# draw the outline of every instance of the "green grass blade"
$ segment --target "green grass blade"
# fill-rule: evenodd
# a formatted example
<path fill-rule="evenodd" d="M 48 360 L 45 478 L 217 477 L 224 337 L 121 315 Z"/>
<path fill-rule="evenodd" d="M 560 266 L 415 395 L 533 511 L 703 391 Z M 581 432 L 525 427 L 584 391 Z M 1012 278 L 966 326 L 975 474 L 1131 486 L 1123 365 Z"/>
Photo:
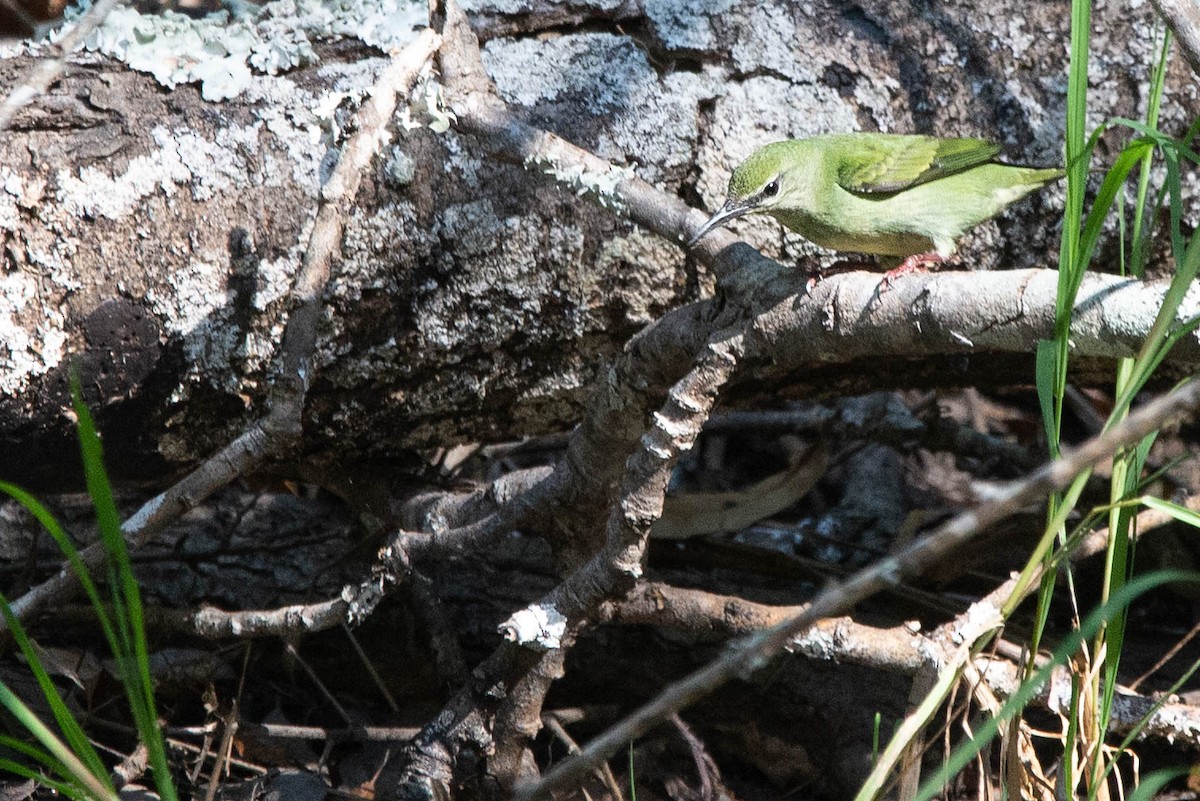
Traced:
<path fill-rule="evenodd" d="M 116 642 L 112 622 L 100 597 L 98 590 L 72 541 L 58 522 L 44 505 L 23 489 L 7 482 L 0 481 L 0 492 L 7 494 L 29 511 L 55 541 L 78 579 L 96 612 L 106 638 L 111 648 Z"/>
<path fill-rule="evenodd" d="M 1057 369 L 1058 346 L 1054 340 L 1039 340 L 1037 344 L 1035 367 L 1036 388 L 1045 431 L 1050 447 L 1051 458 L 1056 458 L 1059 454 L 1058 446 L 1060 438 L 1060 407 L 1056 402 Z"/>
<path fill-rule="evenodd" d="M 49 752 L 31 743 L 23 741 L 8 735 L 0 735 L 0 746 L 15 751 L 28 757 L 42 766 L 47 771 L 53 775 L 66 777 L 70 775 L 66 767 Z M 21 719 L 17 714 L 13 713 L 16 718 Z"/>
<path fill-rule="evenodd" d="M 1128 797 L 1128 801 L 1150 801 L 1158 797 L 1163 788 L 1172 780 L 1185 776 L 1189 773 L 1190 769 L 1186 767 L 1179 768 L 1159 770 L 1141 778 L 1136 788 Z"/>
<path fill-rule="evenodd" d="M 1146 257 L 1149 251 L 1154 215 L 1150 217 L 1151 226 L 1145 227 L 1146 202 L 1149 186 L 1152 163 L 1152 158 L 1148 155 L 1140 164 L 1131 238 L 1130 271 L 1136 277 L 1143 278 Z M 1171 31 L 1165 28 L 1159 57 L 1150 85 L 1146 118 L 1147 129 L 1156 130 L 1159 116 L 1171 43 Z M 1160 20 L 1156 25 L 1156 39 L 1159 30 L 1164 30 Z M 1160 206 L 1156 202 L 1155 209 Z"/>
<path fill-rule="evenodd" d="M 71 713 L 58 690 L 42 664 L 39 657 L 22 625 L 13 613 L 6 598 L 0 594 L 0 614 L 4 618 L 15 641 L 25 657 L 58 726 L 70 748 L 94 775 L 106 776 L 107 772 L 103 762 L 92 746 L 81 726 Z M 15 695 L 5 689 L 0 695 L 0 702 L 16 716 L 26 728 L 35 733 L 45 726 Z M 61 760 L 61 755 L 39 736 L 39 740 Z M 14 707 L 9 704 L 14 700 L 19 703 Z"/>
<path fill-rule="evenodd" d="M 48 788 L 71 799 L 90 799 L 94 797 L 77 785 L 68 781 L 56 779 L 44 772 L 34 770 L 18 762 L 4 758 L 0 758 L 0 773 L 6 772 L 35 781 L 38 785 Z"/>
<path fill-rule="evenodd" d="M 1153 509 L 1168 515 L 1177 521 L 1196 528 L 1200 528 L 1200 514 L 1184 506 L 1149 495 L 1139 497 L 1139 502 L 1148 508 Z"/>
<path fill-rule="evenodd" d="M 1148 337 L 1143 346 L 1143 352 L 1135 362 L 1135 367 L 1128 386 L 1118 394 L 1113 413 L 1114 417 L 1118 412 L 1125 413 L 1132 403 L 1133 398 L 1139 393 L 1171 350 L 1180 340 L 1194 332 L 1200 325 L 1200 317 L 1190 320 L 1169 331 L 1153 346 Z M 1160 335 L 1156 331 L 1158 319 L 1150 331 L 1156 338 Z M 1161 308 L 1158 316 L 1165 320 L 1165 314 Z"/>
<path fill-rule="evenodd" d="M 63 767 L 63 778 L 72 778 L 99 799 L 117 799 L 117 794 L 110 782 L 102 762 L 96 770 L 88 757 L 99 758 L 85 737 L 82 749 L 76 748 L 74 744 L 67 745 L 53 733 L 7 686 L 0 682 L 0 702 L 41 744 L 53 759 Z"/>
<path fill-rule="evenodd" d="M 1044 530 L 1043 534 L 1026 563 L 1010 596 L 1002 607 L 1001 614 L 1007 619 L 1023 599 L 1033 580 L 1035 569 L 1051 556 L 1051 550 L 1059 532 L 1063 530 L 1067 521 L 1092 473 L 1092 469 L 1087 469 L 1077 475 L 1062 497 L 1061 502 L 1056 504 Z M 1054 576 L 1049 572 L 1043 576 L 1043 581 L 1049 580 L 1053 585 Z"/>
<path fill-rule="evenodd" d="M 1109 119 L 1098 131 L 1103 132 L 1117 126 L 1127 127 L 1136 133 L 1142 138 L 1164 149 L 1170 149 L 1186 160 L 1200 165 L 1200 153 L 1195 152 L 1190 144 L 1200 130 L 1200 120 L 1195 121 L 1183 138 L 1177 139 L 1149 126 L 1145 122 L 1121 117 L 1115 117 Z"/>
<path fill-rule="evenodd" d="M 1185 246 L 1182 231 L 1183 205 L 1181 190 L 1181 180 L 1180 169 L 1177 150 L 1167 148 L 1163 153 L 1167 176 L 1166 187 L 1168 191 L 1170 218 L 1170 233 L 1173 257 L 1177 266 L 1184 261 Z"/>
<path fill-rule="evenodd" d="M 1063 238 L 1060 253 L 1060 281 L 1070 276 L 1080 263 L 1078 256 L 1079 230 L 1089 169 L 1089 150 L 1086 145 L 1087 82 L 1091 12 L 1089 0 L 1073 0 L 1072 7 L 1070 54 L 1065 138 L 1067 182 Z"/>
<path fill-rule="evenodd" d="M 71 388 L 86 482 L 96 510 L 99 532 L 107 553 L 109 583 L 119 646 L 114 652 L 133 716 L 142 741 L 146 746 L 156 788 L 163 801 L 176 801 L 177 796 L 171 776 L 165 746 L 159 726 L 146 641 L 143 609 L 138 586 L 132 571 L 127 548 L 109 481 L 103 463 L 102 446 L 89 410 L 83 400 L 78 377 L 72 375 Z"/>
<path fill-rule="evenodd" d="M 634 767 L 634 754 L 633 741 L 631 740 L 628 747 L 628 764 L 630 791 L 630 797 L 631 801 L 636 801 L 636 787 Z"/>
<path fill-rule="evenodd" d="M 1137 724 L 1131 727 L 1113 753 L 1105 773 L 1105 778 L 1114 769 L 1118 759 L 1129 750 L 1131 745 L 1140 737 L 1147 723 L 1162 707 L 1175 698 L 1177 693 L 1190 682 L 1191 678 L 1200 668 L 1200 659 L 1192 663 L 1165 691 L 1157 693 L 1153 704 L 1143 712 Z"/>
<path fill-rule="evenodd" d="M 1104 679 L 1099 708 L 1099 730 L 1105 731 L 1111 715 L 1112 702 L 1116 688 L 1127 623 L 1127 609 L 1121 609 L 1103 626 L 1101 635 L 1106 646 L 1104 661 Z M 1109 546 L 1106 552 L 1106 595 L 1116 592 L 1127 583 L 1132 565 L 1132 545 L 1129 531 L 1133 517 L 1133 511 L 1131 507 L 1123 506 L 1116 509 L 1114 525 L 1110 526 Z M 1122 497 L 1132 492 L 1139 474 L 1131 469 L 1124 476 Z"/>
<path fill-rule="evenodd" d="M 1107 172 L 1092 207 L 1085 220 L 1079 241 L 1077 255 L 1083 265 L 1090 263 L 1094 251 L 1116 198 L 1122 190 L 1130 172 L 1153 153 L 1153 144 L 1140 139 L 1132 142 L 1124 148 Z M 1085 271 L 1084 266 L 1072 271 L 1068 285 L 1068 296 L 1073 302 Z"/>

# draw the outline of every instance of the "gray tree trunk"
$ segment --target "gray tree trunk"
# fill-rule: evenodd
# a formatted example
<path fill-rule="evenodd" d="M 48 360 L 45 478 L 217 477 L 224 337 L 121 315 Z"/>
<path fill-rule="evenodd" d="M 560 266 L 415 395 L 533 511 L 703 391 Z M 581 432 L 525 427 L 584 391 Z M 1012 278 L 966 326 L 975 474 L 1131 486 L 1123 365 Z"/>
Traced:
<path fill-rule="evenodd" d="M 67 365 L 77 363 L 89 401 L 98 406 L 114 470 L 125 476 L 154 476 L 207 455 L 261 415 L 289 290 L 313 220 L 322 172 L 333 156 L 328 131 L 344 118 L 333 91 L 356 99 L 385 61 L 377 51 L 344 41 L 319 48 L 320 62 L 272 77 L 259 74 L 241 97 L 207 102 L 193 84 L 167 89 L 121 63 L 92 53 L 74 55 L 64 77 L 0 139 L 0 397 L 0 474 L 30 480 L 61 477 L 62 456 L 74 447 L 65 407 Z M 713 292 L 713 279 L 682 250 L 530 169 L 493 162 L 470 136 L 397 126 L 396 137 L 370 168 L 347 226 L 305 416 L 307 450 L 357 458 L 395 457 L 466 440 L 495 440 L 570 427 L 594 375 L 632 334 L 665 310 Z M 1060 164 L 1069 24 L 1068 2 L 754 2 L 663 0 L 552 3 L 479 0 L 465 5 L 484 44 L 484 61 L 502 96 L 530 120 L 707 209 L 718 205 L 730 167 L 758 146 L 774 139 L 853 129 L 989 136 L 1000 141 L 1010 161 Z M 1154 10 L 1097 2 L 1092 118 L 1140 116 L 1153 57 Z M 1054 264 L 1062 189 L 1051 188 L 976 231 L 963 246 L 963 262 L 977 268 Z M 768 219 L 737 228 L 770 256 L 793 262 L 813 249 Z M 1196 83 L 1180 61 L 1172 65 L 1163 126 L 1178 129 L 1197 107 Z M 43 55 L 18 52 L 0 58 L 0 80 L 7 86 Z M 29 474 L 31 452 L 46 474 Z"/>

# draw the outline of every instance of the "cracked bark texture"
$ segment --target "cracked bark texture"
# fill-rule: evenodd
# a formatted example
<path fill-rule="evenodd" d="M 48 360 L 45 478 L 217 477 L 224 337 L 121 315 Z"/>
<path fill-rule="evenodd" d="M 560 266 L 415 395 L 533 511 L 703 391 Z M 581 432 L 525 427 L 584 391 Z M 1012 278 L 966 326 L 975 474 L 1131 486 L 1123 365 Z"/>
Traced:
<path fill-rule="evenodd" d="M 211 452 L 261 416 L 290 284 L 315 213 L 319 179 L 333 157 L 327 129 L 349 116 L 348 102 L 324 117 L 314 110 L 367 87 L 386 59 L 350 41 L 324 46 L 319 64 L 257 81 L 243 97 L 213 104 L 188 85 L 170 91 L 108 59 L 79 54 L 48 95 L 23 112 L 0 144 L 0 375 L 0 474 L 30 483 L 57 482 L 75 443 L 65 409 L 67 364 L 73 354 L 107 437 L 110 465 L 120 477 L 158 478 Z M 391 458 L 458 441 L 514 437 L 573 425 L 591 379 L 634 332 L 663 311 L 712 292 L 712 278 L 680 249 L 518 166 L 497 163 L 469 136 L 400 129 L 366 176 L 347 226 L 304 420 L 306 450 L 356 460 Z M 547 128 L 701 207 L 715 207 L 731 167 L 756 147 L 777 138 L 852 129 L 986 135 L 1001 141 L 1010 160 L 1040 164 L 1059 163 L 1069 17 L 1066 3 L 788 2 L 641 0 L 554 3 L 477 0 L 464 5 L 483 43 L 483 62 L 504 98 L 533 124 Z M 1138 117 L 1153 51 L 1153 8 L 1096 3 L 1092 115 Z M 964 241 L 964 262 L 986 268 L 1052 264 L 1061 189 L 1052 187 Z M 749 220 L 737 229 L 768 255 L 792 262 L 812 248 L 768 220 Z M 1197 89 L 1181 61 L 1172 66 L 1163 127 L 1176 129 L 1197 108 Z M 0 58 L 0 83 L 11 86 L 32 57 L 18 54 Z M 901 382 L 921 373 L 907 369 L 873 378 Z M 972 378 L 1013 374 L 984 364 Z"/>

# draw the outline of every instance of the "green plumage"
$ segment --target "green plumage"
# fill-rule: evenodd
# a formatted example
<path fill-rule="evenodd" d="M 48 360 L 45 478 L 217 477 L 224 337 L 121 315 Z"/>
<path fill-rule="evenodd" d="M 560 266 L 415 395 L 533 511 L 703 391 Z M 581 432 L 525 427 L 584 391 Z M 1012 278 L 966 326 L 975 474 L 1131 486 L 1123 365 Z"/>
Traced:
<path fill-rule="evenodd" d="M 767 213 L 812 242 L 834 250 L 873 254 L 896 260 L 930 252 L 945 259 L 956 250 L 955 240 L 968 229 L 996 215 L 1011 203 L 1063 175 L 1062 170 L 1019 167 L 996 163 L 999 146 L 985 140 L 968 138 L 942 139 L 928 136 L 856 133 L 819 136 L 807 139 L 778 142 L 759 149 L 736 168 L 729 181 L 728 198 L 723 208 L 700 228 L 691 243 L 729 220 L 751 213 Z"/>

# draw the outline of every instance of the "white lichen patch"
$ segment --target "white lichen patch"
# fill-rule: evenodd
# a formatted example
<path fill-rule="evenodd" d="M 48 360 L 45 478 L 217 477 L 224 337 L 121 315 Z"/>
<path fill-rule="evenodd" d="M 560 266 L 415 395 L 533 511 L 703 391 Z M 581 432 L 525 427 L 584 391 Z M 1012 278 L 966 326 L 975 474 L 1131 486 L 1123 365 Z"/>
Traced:
<path fill-rule="evenodd" d="M 243 389 L 240 378 L 230 367 L 235 358 L 246 357 L 249 343 L 233 320 L 227 281 L 227 268 L 217 255 L 206 258 L 196 257 L 174 272 L 166 282 L 147 291 L 145 298 L 148 305 L 162 322 L 167 331 L 180 337 L 188 364 L 187 380 L 202 382 L 236 394 Z M 268 348 L 256 347 L 254 355 L 260 361 L 268 359 L 274 350 L 273 346 Z M 271 333 L 276 336 L 282 332 L 280 327 Z"/>
<path fill-rule="evenodd" d="M 446 133 L 457 119 L 456 115 L 446 107 L 441 86 L 431 71 L 427 69 L 421 75 L 416 86 L 410 94 L 411 102 L 400 110 L 397 123 L 407 130 L 422 127 L 427 127 L 434 132 L 440 134 Z"/>
<path fill-rule="evenodd" d="M 644 54 L 627 38 L 604 33 L 588 33 L 562 36 L 547 40 L 531 38 L 497 40 L 487 43 L 482 52 L 484 65 L 504 99 L 508 102 L 526 106 L 570 96 L 579 97 L 596 113 L 620 111 L 635 103 L 641 92 L 649 91 L 655 75 Z"/>
<path fill-rule="evenodd" d="M 169 10 L 153 15 L 143 15 L 131 7 L 117 7 L 86 40 L 85 47 L 125 62 L 133 69 L 151 74 L 158 83 L 171 88 L 184 83 L 201 82 L 202 97 L 211 101 L 224 100 L 239 95 L 252 81 L 252 68 L 270 74 L 312 62 L 316 57 L 311 44 L 301 31 L 276 31 L 278 38 L 270 39 L 260 33 L 257 24 L 247 19 L 230 20 L 228 12 L 222 11 L 197 19 Z"/>
<path fill-rule="evenodd" d="M 589 385 L 587 378 L 590 374 L 589 365 L 582 363 L 572 363 L 568 361 L 560 365 L 562 372 L 557 372 L 540 377 L 523 392 L 522 398 L 529 400 L 545 398 L 556 399 L 577 391 Z M 536 373 L 537 365 L 527 361 L 521 365 L 530 375 Z"/>
<path fill-rule="evenodd" d="M 505 226 L 495 213 L 491 200 L 484 198 L 477 201 L 451 206 L 444 211 L 441 221 L 443 235 L 454 240 L 457 254 L 466 257 L 481 256 L 492 252 L 497 244 L 494 234 Z"/>
<path fill-rule="evenodd" d="M 266 311 L 269 305 L 281 300 L 289 293 L 300 264 L 303 247 L 298 244 L 290 248 L 286 256 L 271 260 L 264 259 L 258 263 L 256 273 L 257 283 L 253 305 L 257 311 Z M 307 233 L 311 228 L 311 223 L 305 227 L 305 233 L 302 240 L 307 238 Z"/>
<path fill-rule="evenodd" d="M 134 210 L 143 199 L 160 191 L 169 197 L 176 191 L 177 186 L 191 181 L 192 173 L 182 159 L 173 135 L 164 127 L 158 126 L 150 133 L 158 149 L 130 160 L 122 173 L 113 175 L 100 168 L 89 166 L 81 168 L 77 177 L 65 168 L 59 170 L 56 179 L 58 200 L 64 212 L 72 216 L 97 217 L 101 216 L 115 220 L 123 218 Z"/>
<path fill-rule="evenodd" d="M 530 6 L 527 0 L 462 0 L 460 7 L 470 16 L 476 14 L 502 14 L 511 15 L 528 13 Z M 572 6 L 581 9 L 593 9 L 599 12 L 610 12 L 620 7 L 626 0 L 573 0 Z"/>
<path fill-rule="evenodd" d="M 247 368 L 258 369 L 265 368 L 278 352 L 278 344 L 282 339 L 284 328 L 283 322 L 278 322 L 265 331 L 254 330 L 248 331 L 242 343 L 240 354 L 244 357 Z M 241 386 L 245 389 L 257 386 L 257 382 L 244 380 Z"/>
<path fill-rule="evenodd" d="M 446 168 L 461 177 L 467 186 L 474 188 L 479 186 L 479 173 L 483 165 L 477 154 L 478 150 L 465 145 L 460 138 L 450 131 L 442 140 L 447 152 Z"/>
<path fill-rule="evenodd" d="M 384 154 L 385 159 L 383 173 L 390 185 L 396 188 L 405 187 L 412 183 L 416 175 L 416 165 L 412 158 L 399 146 L 394 145 L 386 150 Z"/>
<path fill-rule="evenodd" d="M 316 72 L 322 86 L 328 87 L 332 91 L 339 92 L 359 98 L 363 97 L 375 81 L 379 73 L 389 63 L 386 58 L 365 57 L 357 60 L 344 62 L 328 62 L 319 66 Z"/>
<path fill-rule="evenodd" d="M 811 25 L 797 26 L 792 6 L 757 4 L 746 8 L 745 32 L 734 44 L 731 51 L 735 63 L 740 71 L 748 73 L 765 71 L 787 77 L 796 83 L 815 84 L 819 77 L 819 72 L 825 65 L 812 58 L 809 54 L 822 51 L 823 43 L 816 40 L 817 28 Z"/>
<path fill-rule="evenodd" d="M 151 287 L 146 294 L 146 299 L 161 321 L 168 332 L 178 335 L 189 335 L 204 324 L 216 310 L 227 304 L 227 269 L 215 255 L 210 259 L 195 257 L 182 267 L 176 270 L 160 285 Z"/>
<path fill-rule="evenodd" d="M 14 59 L 32 55 L 39 54 L 42 49 L 40 44 L 28 39 L 18 39 L 5 37 L 0 42 L 0 59 Z"/>
<path fill-rule="evenodd" d="M 120 174 L 112 174 L 102 167 L 84 166 L 75 176 L 66 168 L 57 171 L 57 198 L 63 211 L 72 216 L 101 217 L 118 220 L 134 212 L 144 200 L 159 193 L 171 198 L 179 186 L 189 186 L 194 200 L 205 200 L 244 183 L 247 174 L 246 157 L 258 151 L 259 125 L 223 128 L 212 142 L 189 130 L 169 131 L 160 125 L 150 132 L 157 149 L 131 159 Z M 3 206 L 0 202 L 0 226 L 4 223 Z"/>
<path fill-rule="evenodd" d="M 188 170 L 192 177 L 190 181 L 193 199 L 199 201 L 208 200 L 223 192 L 243 184 L 248 173 L 246 169 L 246 155 L 256 153 L 259 149 L 258 140 L 261 130 L 261 123 L 248 126 L 225 127 L 219 130 L 214 141 L 209 141 L 193 131 L 178 131 L 173 138 L 180 163 Z"/>
<path fill-rule="evenodd" d="M 430 353 L 455 354 L 461 346 L 499 348 L 514 335 L 535 336 L 540 331 L 546 302 L 554 301 L 556 307 L 574 308 L 569 301 L 574 282 L 571 269 L 583 259 L 583 236 L 577 227 L 560 223 L 550 227 L 537 226 L 518 216 L 499 217 L 488 199 L 448 207 L 433 232 L 463 258 L 443 267 L 444 278 L 415 288 L 419 303 L 415 316 L 422 341 Z M 586 322 L 576 318 L 556 322 L 552 330 L 582 329 Z M 561 265 L 560 270 L 546 269 L 546 265 Z"/>
<path fill-rule="evenodd" d="M 66 353 L 67 338 L 63 331 L 64 319 L 60 311 L 45 306 L 39 295 L 38 277 L 31 272 L 17 271 L 0 276 L 0 394 L 16 395 L 27 386 L 31 378 L 44 374 L 61 363 Z M 28 318 L 37 319 L 37 323 L 31 326 Z"/>
<path fill-rule="evenodd" d="M 1014 58 L 1020 59 L 1030 48 L 1035 47 L 1036 37 L 1034 33 L 1026 29 L 1024 19 L 1019 15 L 1012 15 L 1007 18 L 1007 33 L 1005 40 Z"/>
<path fill-rule="evenodd" d="M 896 124 L 891 105 L 893 98 L 903 93 L 900 82 L 890 75 L 877 75 L 873 81 L 856 81 L 853 92 L 854 100 L 861 108 L 870 110 L 874 119 L 882 131 L 892 131 Z"/>
<path fill-rule="evenodd" d="M 245 99 L 253 104 L 255 117 L 261 121 L 274 146 L 262 148 L 259 181 L 266 186 L 297 186 L 310 190 L 316 198 L 321 165 L 328 150 L 329 123 L 317 113 L 317 109 L 330 106 L 328 98 L 346 96 L 337 89 L 315 94 L 303 88 L 285 76 L 259 78 L 254 82 Z M 285 151 L 287 157 L 283 160 L 276 154 L 277 149 Z"/>
<path fill-rule="evenodd" d="M 714 45 L 714 21 L 737 5 L 736 0 L 645 0 L 643 7 L 652 24 L 657 37 L 668 50 L 682 50 L 705 51 Z"/>
<path fill-rule="evenodd" d="M 29 211 L 33 211 L 38 208 L 46 190 L 46 180 L 40 175 L 27 175 L 5 169 L 0 169 L 0 184 L 4 193 L 9 197 L 4 200 L 11 199 L 14 215 L 16 206 Z M 15 216 L 10 218 L 3 210 L 5 201 L 0 199 L 0 226 L 5 224 L 6 219 L 15 219 Z"/>
<path fill-rule="evenodd" d="M 709 76 L 686 72 L 669 74 L 653 89 L 648 87 L 638 104 L 611 119 L 611 123 L 598 136 L 596 153 L 615 162 L 636 158 L 640 176 L 653 184 L 689 173 L 693 165 L 695 143 L 700 135 L 696 110 L 700 103 L 713 98 L 717 84 Z"/>
<path fill-rule="evenodd" d="M 400 292 L 400 288 L 396 286 L 398 263 L 409 265 L 428 255 L 437 240 L 432 234 L 416 225 L 415 212 L 411 204 L 400 202 L 371 209 L 355 209 L 348 220 L 342 244 L 342 258 L 330 282 L 329 293 L 332 297 L 351 302 L 359 300 L 365 292 L 376 290 Z M 396 250 L 399 242 L 403 242 L 403 256 L 398 260 Z"/>
<path fill-rule="evenodd" d="M 720 84 L 710 76 L 678 71 L 662 78 L 631 39 L 607 34 L 568 34 L 550 39 L 499 39 L 488 43 L 484 49 L 484 63 L 502 95 L 511 103 L 531 107 L 557 103 L 569 106 L 562 114 L 603 118 L 603 124 L 597 126 L 596 141 L 588 147 L 609 161 L 642 164 L 642 177 L 650 181 L 679 180 L 690 171 L 698 128 L 697 106 L 716 92 Z M 604 187 L 593 184 L 594 175 L 573 173 L 559 176 L 585 192 Z"/>
<path fill-rule="evenodd" d="M 580 165 L 557 166 L 553 164 L 540 165 L 536 166 L 543 166 L 543 172 L 554 177 L 558 181 L 574 191 L 577 196 L 589 195 L 603 206 L 620 210 L 622 203 L 616 191 L 621 183 L 634 177 L 634 167 L 630 165 L 610 165 L 601 171 L 590 170 Z"/>
<path fill-rule="evenodd" d="M 7 191 L 8 183 L 13 180 L 21 180 L 20 176 L 9 172 L 5 169 L 0 168 L 0 178 L 6 187 L 6 192 L 0 193 L 0 229 L 11 231 L 17 231 L 20 220 L 20 213 L 17 199 L 12 192 Z"/>
<path fill-rule="evenodd" d="M 567 618 L 552 606 L 535 604 L 515 613 L 499 627 L 499 632 L 508 640 L 523 646 L 536 648 L 540 650 L 550 650 L 559 648 L 567 631 Z"/>
<path fill-rule="evenodd" d="M 386 51 L 402 47 L 415 37 L 415 31 L 427 23 L 427 6 L 416 0 L 276 0 L 263 6 L 257 17 L 248 12 L 235 17 L 223 10 L 197 19 L 169 10 L 143 15 L 127 5 L 114 9 L 85 42 L 85 48 L 122 61 L 132 68 L 152 75 L 160 84 L 171 88 L 184 83 L 199 82 L 203 98 L 213 102 L 239 96 L 252 85 L 255 73 L 272 75 L 317 61 L 314 41 L 350 36 Z M 68 20 L 78 18 L 90 5 L 84 1 L 81 8 L 68 12 Z M 59 39 L 70 29 L 66 26 L 55 35 Z"/>

